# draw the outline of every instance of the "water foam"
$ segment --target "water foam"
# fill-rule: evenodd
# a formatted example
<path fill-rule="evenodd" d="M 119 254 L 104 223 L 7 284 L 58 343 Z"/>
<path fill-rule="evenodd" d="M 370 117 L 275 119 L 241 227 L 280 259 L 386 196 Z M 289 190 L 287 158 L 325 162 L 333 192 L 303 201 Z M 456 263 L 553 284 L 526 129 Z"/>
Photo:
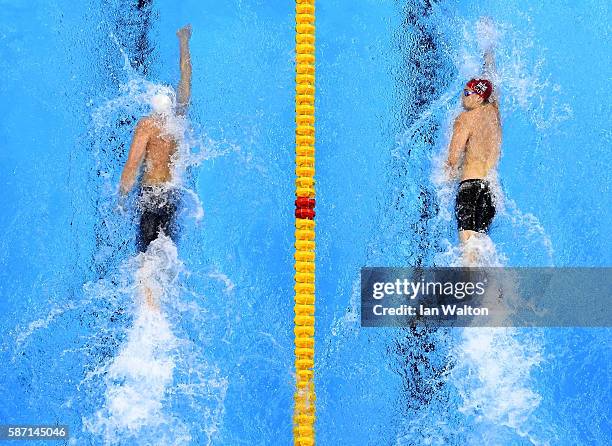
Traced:
<path fill-rule="evenodd" d="M 178 430 L 180 435 L 175 437 L 171 444 L 187 444 L 191 439 L 185 426 L 177 419 L 166 412 L 164 408 L 168 392 L 173 381 L 173 374 L 176 364 L 174 353 L 180 342 L 174 334 L 168 321 L 163 313 L 140 306 L 133 324 L 128 333 L 127 340 L 116 357 L 96 371 L 97 375 L 103 376 L 106 386 L 104 406 L 91 417 L 83 420 L 84 428 L 102 437 L 105 444 L 117 444 L 132 437 L 142 440 L 143 436 L 150 436 L 152 431 L 158 431 L 152 437 L 158 437 L 160 432 L 168 439 L 168 431 L 175 435 Z"/>

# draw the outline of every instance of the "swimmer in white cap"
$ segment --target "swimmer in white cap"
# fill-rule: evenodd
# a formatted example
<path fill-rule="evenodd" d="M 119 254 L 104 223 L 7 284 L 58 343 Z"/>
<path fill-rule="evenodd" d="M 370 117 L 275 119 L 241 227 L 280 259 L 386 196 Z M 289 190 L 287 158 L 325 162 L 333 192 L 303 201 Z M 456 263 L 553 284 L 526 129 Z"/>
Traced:
<path fill-rule="evenodd" d="M 122 198 L 126 196 L 135 184 L 140 167 L 144 164 L 144 170 L 140 192 L 140 207 L 142 211 L 140 222 L 138 241 L 138 251 L 145 252 L 152 241 L 162 232 L 173 239 L 176 234 L 174 217 L 177 208 L 178 192 L 172 185 L 171 159 L 177 148 L 177 141 L 164 130 L 164 123 L 174 114 L 185 115 L 190 101 L 192 68 L 190 59 L 189 40 L 191 36 L 191 26 L 187 25 L 177 31 L 180 51 L 180 79 L 177 92 L 177 102 L 175 107 L 172 89 L 162 89 L 150 99 L 152 114 L 140 119 L 136 126 L 128 158 L 122 173 L 119 187 Z M 148 286 L 145 293 L 147 303 L 153 307 L 157 306 Z"/>

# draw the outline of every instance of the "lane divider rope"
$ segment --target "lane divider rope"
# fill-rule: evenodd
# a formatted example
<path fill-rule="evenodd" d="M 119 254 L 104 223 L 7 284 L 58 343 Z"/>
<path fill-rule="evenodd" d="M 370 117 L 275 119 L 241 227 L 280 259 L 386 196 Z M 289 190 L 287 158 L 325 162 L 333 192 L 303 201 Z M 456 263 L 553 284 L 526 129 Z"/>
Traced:
<path fill-rule="evenodd" d="M 296 146 L 295 171 L 296 175 L 295 226 L 295 291 L 294 320 L 296 387 L 294 399 L 293 437 L 295 446 L 313 446 L 315 442 L 314 422 L 315 418 L 314 359 L 315 288 L 315 183 L 314 179 L 315 169 L 315 13 L 314 0 L 296 0 L 296 77 L 295 96 Z"/>

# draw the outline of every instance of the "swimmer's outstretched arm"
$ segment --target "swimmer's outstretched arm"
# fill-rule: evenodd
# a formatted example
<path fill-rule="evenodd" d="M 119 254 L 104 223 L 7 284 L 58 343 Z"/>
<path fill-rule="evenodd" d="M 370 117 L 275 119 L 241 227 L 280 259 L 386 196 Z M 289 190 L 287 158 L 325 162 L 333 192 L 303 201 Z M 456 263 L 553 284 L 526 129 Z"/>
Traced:
<path fill-rule="evenodd" d="M 486 78 L 490 79 L 496 75 L 496 68 L 494 56 L 492 48 L 488 48 L 484 53 L 483 58 L 484 59 L 483 66 L 483 72 Z"/>
<path fill-rule="evenodd" d="M 493 84 L 497 79 L 497 73 L 494 56 L 492 48 L 488 48 L 484 53 L 483 74 L 485 78 L 490 80 Z M 498 106 L 499 94 L 497 85 L 493 85 L 493 91 L 490 97 L 490 101 L 493 105 Z"/>
<path fill-rule="evenodd" d="M 181 75 L 178 87 L 178 93 L 177 114 L 182 115 L 186 113 L 190 101 L 191 91 L 191 83 L 192 69 L 190 56 L 189 41 L 191 34 L 191 25 L 186 25 L 177 31 L 177 35 L 179 39 L 180 53 L 180 69 Z"/>
<path fill-rule="evenodd" d="M 144 120 L 140 120 L 135 129 L 127 161 L 122 172 L 120 183 L 120 193 L 125 196 L 133 187 L 139 169 L 145 155 L 150 132 L 147 127 L 148 123 Z"/>
<path fill-rule="evenodd" d="M 457 176 L 459 165 L 469 137 L 469 128 L 465 122 L 465 118 L 464 115 L 460 115 L 455 121 L 451 141 L 449 145 L 449 149 L 447 161 L 445 167 L 447 179 L 453 179 Z"/>

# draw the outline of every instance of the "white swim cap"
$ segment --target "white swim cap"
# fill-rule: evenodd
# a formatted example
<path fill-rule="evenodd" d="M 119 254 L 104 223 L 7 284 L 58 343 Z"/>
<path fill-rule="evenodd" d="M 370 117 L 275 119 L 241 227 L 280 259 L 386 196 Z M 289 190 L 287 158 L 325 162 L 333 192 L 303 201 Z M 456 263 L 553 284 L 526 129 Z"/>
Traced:
<path fill-rule="evenodd" d="M 172 104 L 173 106 L 172 99 L 167 94 L 161 93 L 157 93 L 150 99 L 150 104 L 154 112 L 160 113 L 167 114 L 171 113 L 172 109 Z"/>

